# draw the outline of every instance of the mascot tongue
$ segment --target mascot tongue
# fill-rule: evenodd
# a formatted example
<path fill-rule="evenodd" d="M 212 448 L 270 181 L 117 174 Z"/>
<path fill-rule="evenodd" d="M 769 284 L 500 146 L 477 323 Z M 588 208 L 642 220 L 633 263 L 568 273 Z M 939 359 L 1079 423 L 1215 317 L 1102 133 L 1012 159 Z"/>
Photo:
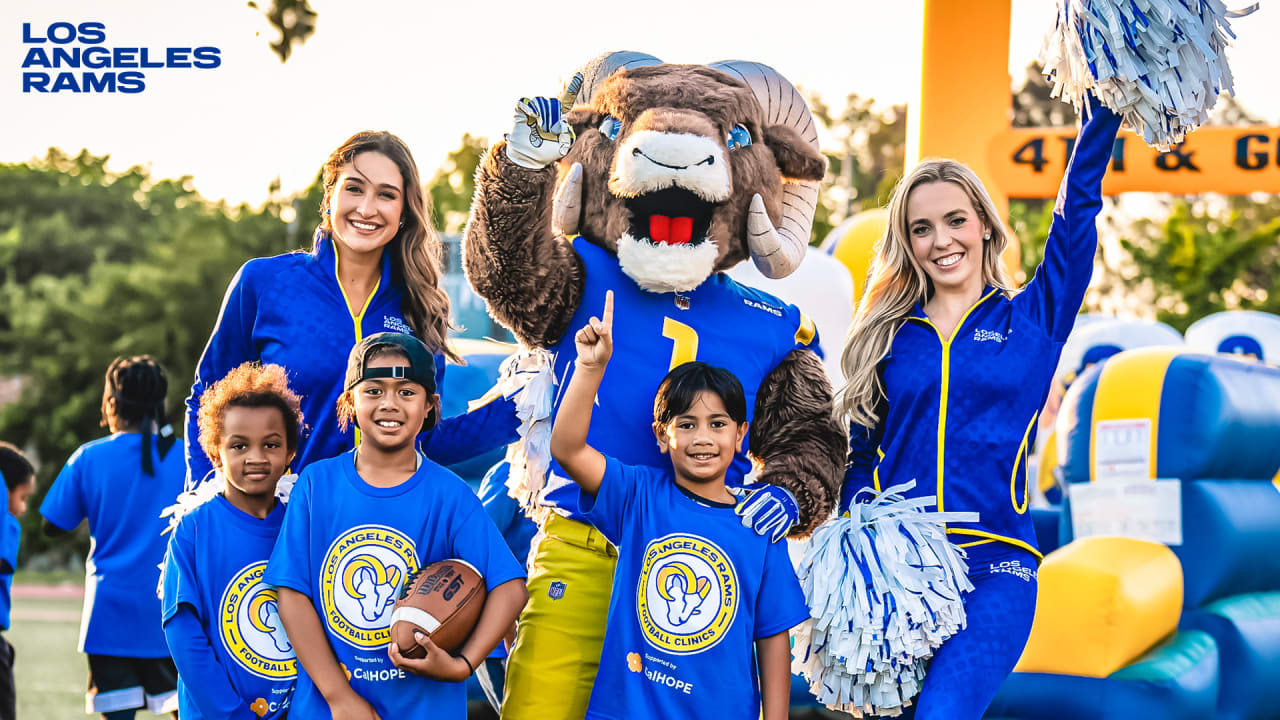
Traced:
<path fill-rule="evenodd" d="M 692 217 L 671 217 L 660 215 L 651 215 L 649 219 L 649 237 L 654 243 L 673 244 L 686 244 L 690 242 L 692 234 L 693 221 Z"/>

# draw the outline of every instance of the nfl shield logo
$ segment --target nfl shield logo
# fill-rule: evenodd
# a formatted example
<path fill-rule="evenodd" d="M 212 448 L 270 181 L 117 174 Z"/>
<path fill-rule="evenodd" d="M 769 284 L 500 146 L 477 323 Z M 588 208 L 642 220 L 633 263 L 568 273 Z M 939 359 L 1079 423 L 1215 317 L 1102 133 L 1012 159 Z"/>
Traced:
<path fill-rule="evenodd" d="M 551 583 L 548 592 L 549 598 L 556 600 L 560 599 L 565 595 L 566 585 L 564 582 L 556 580 Z"/>

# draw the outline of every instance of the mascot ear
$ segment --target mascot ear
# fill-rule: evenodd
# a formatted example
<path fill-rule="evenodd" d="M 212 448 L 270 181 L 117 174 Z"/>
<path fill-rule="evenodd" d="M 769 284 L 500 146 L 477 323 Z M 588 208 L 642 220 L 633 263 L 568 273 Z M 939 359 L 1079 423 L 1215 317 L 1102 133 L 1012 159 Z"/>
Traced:
<path fill-rule="evenodd" d="M 827 166 L 827 158 L 800 136 L 796 130 L 787 125 L 777 124 L 765 126 L 763 140 L 773 153 L 783 177 L 793 180 L 819 181 L 824 177 Z"/>
<path fill-rule="evenodd" d="M 603 114 L 584 107 L 579 107 L 571 111 L 565 116 L 565 120 L 573 127 L 576 134 L 580 135 L 587 129 L 591 129 L 598 128 L 603 119 Z"/>

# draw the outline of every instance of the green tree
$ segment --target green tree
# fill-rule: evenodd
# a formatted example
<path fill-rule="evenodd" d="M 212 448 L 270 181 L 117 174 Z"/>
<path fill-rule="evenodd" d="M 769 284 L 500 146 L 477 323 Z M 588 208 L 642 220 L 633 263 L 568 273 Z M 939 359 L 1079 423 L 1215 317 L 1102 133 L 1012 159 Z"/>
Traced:
<path fill-rule="evenodd" d="M 270 7 L 263 10 L 255 0 L 249 0 L 248 7 L 261 11 L 273 27 L 280 32 L 280 39 L 269 44 L 273 51 L 279 56 L 282 63 L 288 60 L 295 45 L 302 45 L 316 30 L 317 14 L 307 0 L 272 0 Z"/>
<path fill-rule="evenodd" d="M 107 159 L 83 152 L 73 157 L 52 149 L 43 161 L 0 167 L 0 377 L 20 377 L 22 390 L 17 401 L 0 408 L 0 437 L 33 451 L 40 465 L 39 488 L 32 507 L 37 507 L 59 469 L 76 446 L 100 436 L 99 409 L 105 368 L 116 355 L 152 354 L 168 369 L 170 418 L 179 430 L 182 406 L 198 358 L 212 328 L 225 287 L 241 263 L 254 256 L 276 254 L 295 247 L 281 214 L 288 206 L 287 199 L 275 197 L 261 209 L 209 203 L 192 190 L 190 177 L 154 181 L 142 167 L 115 173 L 106 168 Z M 52 550 L 63 557 L 88 549 L 83 534 L 53 543 L 36 532 L 39 514 L 31 511 L 24 520 L 23 557 Z"/>
<path fill-rule="evenodd" d="M 844 109 L 837 115 L 817 96 L 810 96 L 809 101 L 815 119 L 828 129 L 837 142 L 836 147 L 826 150 L 830 168 L 822 183 L 814 224 L 813 243 L 819 244 L 833 227 L 857 212 L 885 204 L 898 180 L 902 177 L 905 159 L 907 109 L 905 105 L 895 105 L 884 111 L 876 110 L 874 99 L 852 93 L 846 99 Z"/>
<path fill-rule="evenodd" d="M 1280 313 L 1280 199 L 1272 197 L 1262 202 L 1243 197 L 1230 197 L 1223 200 L 1175 201 L 1170 215 L 1162 222 L 1139 220 L 1119 240 L 1128 262 L 1108 272 L 1111 285 L 1119 284 L 1155 309 L 1156 318 L 1184 332 L 1192 322 L 1217 311 L 1241 309 Z"/>
<path fill-rule="evenodd" d="M 489 145 L 485 138 L 464 134 L 459 148 L 449 153 L 444 162 L 427 184 L 427 191 L 433 207 L 433 222 L 437 230 L 452 235 L 460 233 L 466 222 L 475 189 L 474 184 L 475 173 Z"/>

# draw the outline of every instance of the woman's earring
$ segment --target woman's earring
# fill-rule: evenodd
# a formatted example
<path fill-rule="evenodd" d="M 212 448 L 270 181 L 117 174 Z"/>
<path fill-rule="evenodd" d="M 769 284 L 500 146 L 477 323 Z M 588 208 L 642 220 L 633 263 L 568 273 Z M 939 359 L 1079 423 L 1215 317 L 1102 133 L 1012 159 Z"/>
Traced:
<path fill-rule="evenodd" d="M 404 222 L 402 219 L 399 223 L 399 227 L 402 228 L 404 227 Z"/>
<path fill-rule="evenodd" d="M 331 208 L 326 208 L 325 211 L 325 215 L 327 216 L 331 216 L 332 212 Z"/>
<path fill-rule="evenodd" d="M 984 234 L 984 240 L 990 240 L 991 238 L 991 234 L 992 233 L 988 232 Z"/>

